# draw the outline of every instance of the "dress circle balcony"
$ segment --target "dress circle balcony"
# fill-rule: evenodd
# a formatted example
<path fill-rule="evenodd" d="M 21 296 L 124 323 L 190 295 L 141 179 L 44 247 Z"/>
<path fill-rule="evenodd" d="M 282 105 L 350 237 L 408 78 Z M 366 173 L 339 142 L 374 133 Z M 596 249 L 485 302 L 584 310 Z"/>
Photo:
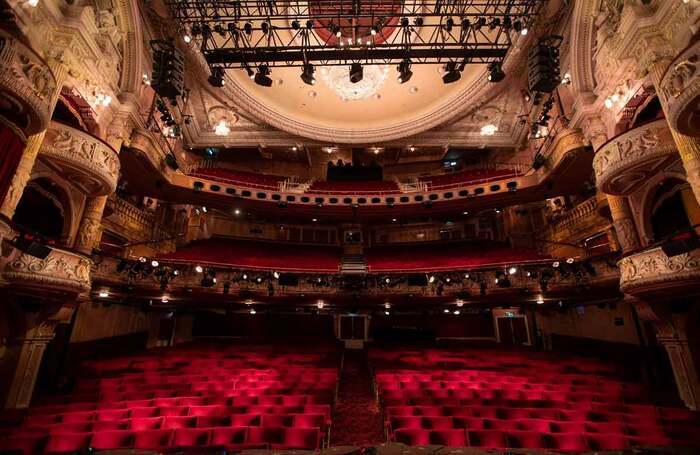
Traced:
<path fill-rule="evenodd" d="M 44 60 L 31 49 L 5 31 L 0 30 L 0 96 L 4 100 L 0 105 L 0 114 L 14 123 L 28 136 L 38 133 L 44 130 L 49 122 L 51 115 L 52 98 L 56 90 L 56 83 L 54 75 Z"/>
<path fill-rule="evenodd" d="M 700 250 L 696 250 L 669 257 L 660 246 L 629 255 L 618 262 L 620 273 L 620 291 L 641 298 L 663 298 L 663 296 L 684 294 L 691 295 L 698 292 L 698 284 L 700 280 Z"/>
<path fill-rule="evenodd" d="M 677 150 L 667 123 L 665 119 L 661 119 L 637 127 L 617 136 L 606 143 L 597 151 L 593 160 L 593 166 L 596 176 L 597 186 L 603 193 L 617 195 L 629 195 L 651 176 L 677 158 Z"/>
<path fill-rule="evenodd" d="M 62 176 L 70 180 L 75 184 L 88 196 L 97 196 L 110 194 L 114 192 L 116 188 L 120 166 L 117 152 L 102 140 L 78 129 L 59 122 L 51 121 L 40 151 L 40 158 Z"/>

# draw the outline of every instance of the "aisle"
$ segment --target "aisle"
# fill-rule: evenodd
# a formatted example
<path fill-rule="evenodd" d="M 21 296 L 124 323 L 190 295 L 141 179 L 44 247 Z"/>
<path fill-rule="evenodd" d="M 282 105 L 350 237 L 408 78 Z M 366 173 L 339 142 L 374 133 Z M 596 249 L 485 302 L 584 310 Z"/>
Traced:
<path fill-rule="evenodd" d="M 369 370 L 367 366 L 366 351 L 359 351 L 345 350 L 344 368 L 340 376 L 340 386 L 331 436 L 331 442 L 332 446 L 347 445 L 364 446 L 380 444 L 384 442 L 383 424 L 380 411 L 372 393 L 371 379 Z"/>

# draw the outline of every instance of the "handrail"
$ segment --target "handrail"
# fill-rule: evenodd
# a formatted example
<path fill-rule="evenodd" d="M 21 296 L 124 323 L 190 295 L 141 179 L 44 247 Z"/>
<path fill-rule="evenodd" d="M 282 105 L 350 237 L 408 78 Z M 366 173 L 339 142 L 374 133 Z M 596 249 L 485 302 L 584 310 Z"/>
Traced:
<path fill-rule="evenodd" d="M 477 179 L 473 180 L 466 180 L 458 182 L 451 183 L 439 185 L 428 185 L 428 191 L 435 190 L 449 189 L 460 188 L 469 185 L 473 185 L 506 179 L 524 176 L 524 173 L 513 172 L 515 173 Z"/>
<path fill-rule="evenodd" d="M 598 196 L 593 196 L 562 215 L 551 222 L 545 231 L 547 234 L 575 224 L 580 220 L 595 212 L 598 202 Z"/>

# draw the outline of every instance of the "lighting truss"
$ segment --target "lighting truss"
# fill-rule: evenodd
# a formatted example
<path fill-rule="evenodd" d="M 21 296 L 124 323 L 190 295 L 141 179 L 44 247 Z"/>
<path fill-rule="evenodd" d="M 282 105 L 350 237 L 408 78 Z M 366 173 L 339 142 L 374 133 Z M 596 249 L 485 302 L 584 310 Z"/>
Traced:
<path fill-rule="evenodd" d="M 532 25 L 542 0 L 431 0 L 427 2 L 390 0 L 317 0 L 313 1 L 237 0 L 165 0 L 184 35 L 198 46 L 211 68 L 292 67 L 302 67 L 308 63 L 326 66 L 359 63 L 366 65 L 394 64 L 408 59 L 414 64 L 441 64 L 454 61 L 461 71 L 466 64 L 502 62 L 512 43 L 513 36 Z"/>

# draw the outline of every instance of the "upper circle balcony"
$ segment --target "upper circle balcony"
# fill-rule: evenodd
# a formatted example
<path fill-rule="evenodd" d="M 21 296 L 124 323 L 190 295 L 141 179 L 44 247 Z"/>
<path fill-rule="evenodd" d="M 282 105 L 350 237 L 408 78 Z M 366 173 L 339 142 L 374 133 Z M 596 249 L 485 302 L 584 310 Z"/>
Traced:
<path fill-rule="evenodd" d="M 40 151 L 40 157 L 46 158 L 45 163 L 53 168 L 60 174 L 81 188 L 84 193 L 90 196 L 97 196 L 110 194 L 115 191 L 117 183 L 120 165 L 117 152 L 107 144 L 98 138 L 63 123 L 52 121 L 49 126 Z"/>
<path fill-rule="evenodd" d="M 680 54 L 669 67 L 660 84 L 659 96 L 666 102 L 668 122 L 676 131 L 689 136 L 700 136 L 700 41 L 696 41 L 693 45 Z"/>
<path fill-rule="evenodd" d="M 0 29 L 0 93 L 4 102 L 0 105 L 0 114 L 15 123 L 28 136 L 41 132 L 46 128 L 51 116 L 52 98 L 56 90 L 56 80 L 48 65 L 32 50 L 6 32 Z"/>
<path fill-rule="evenodd" d="M 700 282 L 700 249 L 672 257 L 668 257 L 660 247 L 656 247 L 630 255 L 622 259 L 618 264 L 620 271 L 620 288 L 622 292 L 641 298 L 662 298 L 669 295 L 680 295 L 686 292 L 688 296 L 698 291 L 698 282 Z"/>
<path fill-rule="evenodd" d="M 606 194 L 621 195 L 629 195 L 651 176 L 676 157 L 677 151 L 671 133 L 665 118 L 642 125 L 617 136 L 606 143 L 596 152 L 593 163 L 598 188 Z"/>

